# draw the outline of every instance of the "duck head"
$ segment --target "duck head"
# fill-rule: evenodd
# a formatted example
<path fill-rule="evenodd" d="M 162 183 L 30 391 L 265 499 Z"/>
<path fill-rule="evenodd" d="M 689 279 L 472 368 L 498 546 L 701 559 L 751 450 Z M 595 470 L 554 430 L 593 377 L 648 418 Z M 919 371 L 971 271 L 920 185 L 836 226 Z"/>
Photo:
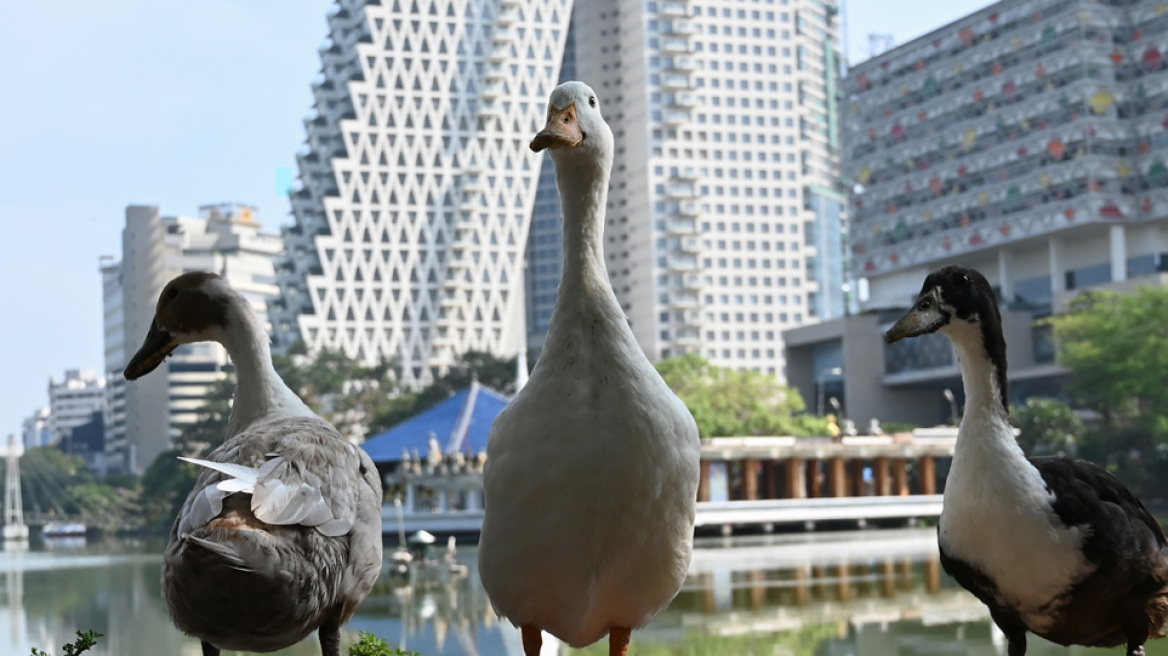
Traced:
<path fill-rule="evenodd" d="M 890 328 L 885 335 L 885 342 L 891 343 L 907 338 L 940 331 L 955 340 L 961 339 L 970 328 L 976 327 L 978 332 L 984 332 L 987 325 L 1001 334 L 1001 320 L 994 290 L 984 276 L 974 269 L 951 265 L 934 270 L 927 277 L 911 309 Z"/>
<path fill-rule="evenodd" d="M 228 310 L 236 295 L 223 278 L 214 273 L 197 271 L 183 274 L 170 281 L 161 292 L 153 321 L 143 344 L 125 368 L 124 375 L 129 380 L 135 380 L 153 371 L 180 345 L 203 341 L 221 341 L 228 324 Z"/>
<path fill-rule="evenodd" d="M 884 341 L 890 344 L 905 338 L 936 332 L 944 334 L 957 345 L 962 358 L 982 356 L 993 368 L 995 381 L 1003 407 L 1007 408 L 1006 347 L 996 293 L 983 275 L 976 270 L 951 264 L 935 270 L 928 275 L 911 309 L 884 334 Z"/>
<path fill-rule="evenodd" d="M 546 125 L 532 140 L 530 148 L 537 153 L 546 149 L 558 166 L 563 162 L 589 160 L 611 163 L 613 148 L 613 134 L 601 115 L 598 97 L 589 86 L 581 82 L 566 82 L 553 90 L 549 98 Z"/>

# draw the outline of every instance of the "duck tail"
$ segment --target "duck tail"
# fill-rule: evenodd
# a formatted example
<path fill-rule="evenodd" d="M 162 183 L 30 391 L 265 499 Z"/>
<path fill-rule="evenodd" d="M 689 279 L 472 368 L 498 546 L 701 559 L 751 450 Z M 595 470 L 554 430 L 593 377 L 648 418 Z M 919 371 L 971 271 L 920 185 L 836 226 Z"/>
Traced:
<path fill-rule="evenodd" d="M 188 534 L 184 539 L 189 545 L 200 548 L 230 568 L 243 572 L 253 571 L 244 558 L 239 555 L 233 543 L 220 543 L 193 536 Z"/>

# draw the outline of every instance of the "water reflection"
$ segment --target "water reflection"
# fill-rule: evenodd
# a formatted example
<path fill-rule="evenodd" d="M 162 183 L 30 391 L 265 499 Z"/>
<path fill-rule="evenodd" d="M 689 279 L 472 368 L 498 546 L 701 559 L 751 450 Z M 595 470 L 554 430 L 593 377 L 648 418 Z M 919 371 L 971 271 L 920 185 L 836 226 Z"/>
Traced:
<path fill-rule="evenodd" d="M 985 608 L 942 574 L 932 529 L 915 529 L 708 540 L 700 541 L 684 589 L 650 627 L 635 633 L 631 653 L 639 656 L 788 654 L 814 656 L 886 656 L 894 654 L 1005 654 L 1003 641 L 990 626 Z M 200 655 L 198 643 L 177 633 L 169 623 L 158 587 L 161 545 L 106 542 L 98 544 L 40 545 L 23 552 L 0 552 L 0 614 L 0 653 L 26 656 L 32 647 L 58 650 L 80 627 L 105 633 L 94 656 Z M 519 656 L 522 652 L 517 630 L 496 619 L 478 580 L 474 547 L 458 550 L 457 559 L 465 568 L 435 563 L 402 580 L 385 574 L 349 626 L 342 640 L 351 645 L 358 630 L 373 631 L 394 645 L 426 655 Z M 1121 650 L 1068 650 L 1032 639 L 1029 654 L 1110 654 Z M 575 652 L 548 640 L 543 655 L 608 654 L 603 643 Z M 290 656 L 319 655 L 319 646 L 312 639 L 280 653 Z M 1167 640 L 1149 643 L 1148 654 L 1168 655 Z"/>

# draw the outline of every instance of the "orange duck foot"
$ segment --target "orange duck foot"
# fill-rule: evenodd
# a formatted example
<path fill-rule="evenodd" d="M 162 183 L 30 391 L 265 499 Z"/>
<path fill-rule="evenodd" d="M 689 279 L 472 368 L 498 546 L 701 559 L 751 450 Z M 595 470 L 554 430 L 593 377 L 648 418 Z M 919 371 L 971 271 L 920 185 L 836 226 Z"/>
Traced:
<path fill-rule="evenodd" d="M 615 627 L 610 630 L 609 639 L 609 656 L 626 656 L 627 648 L 630 640 L 631 632 L 631 628 Z"/>

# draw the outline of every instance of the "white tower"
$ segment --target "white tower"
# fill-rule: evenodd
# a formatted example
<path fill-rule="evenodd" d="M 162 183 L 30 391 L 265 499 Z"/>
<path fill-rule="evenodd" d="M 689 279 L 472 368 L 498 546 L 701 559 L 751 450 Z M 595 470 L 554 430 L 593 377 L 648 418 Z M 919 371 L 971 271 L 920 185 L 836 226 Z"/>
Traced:
<path fill-rule="evenodd" d="M 8 441 L 8 448 L 6 464 L 6 480 L 4 518 L 4 523 L 2 534 L 4 541 L 22 541 L 28 539 L 29 531 L 23 520 L 22 499 L 20 483 L 19 462 L 21 451 L 17 438 L 14 434 L 10 434 Z"/>

